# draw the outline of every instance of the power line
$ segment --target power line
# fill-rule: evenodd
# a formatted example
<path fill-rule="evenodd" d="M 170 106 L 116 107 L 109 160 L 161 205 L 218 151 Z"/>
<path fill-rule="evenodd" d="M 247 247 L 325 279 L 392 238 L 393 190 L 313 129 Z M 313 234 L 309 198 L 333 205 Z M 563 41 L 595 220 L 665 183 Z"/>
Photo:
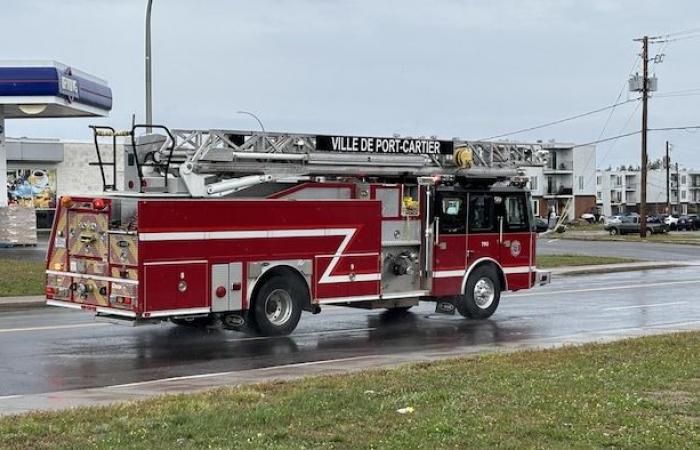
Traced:
<path fill-rule="evenodd" d="M 638 129 L 637 131 L 631 132 L 610 137 L 606 138 L 575 145 L 571 147 L 574 148 L 586 146 L 616 140 L 622 138 L 631 136 L 636 135 L 642 133 Z"/>
<path fill-rule="evenodd" d="M 666 131 L 683 130 L 700 129 L 700 125 L 692 125 L 694 126 L 673 127 L 672 127 L 650 128 L 649 131 Z"/>
<path fill-rule="evenodd" d="M 522 133 L 560 124 L 608 110 L 616 108 L 618 106 L 640 100 L 635 98 L 613 104 L 608 106 L 583 113 L 554 121 L 539 125 L 513 131 L 480 139 L 482 141 L 486 141 Z"/>

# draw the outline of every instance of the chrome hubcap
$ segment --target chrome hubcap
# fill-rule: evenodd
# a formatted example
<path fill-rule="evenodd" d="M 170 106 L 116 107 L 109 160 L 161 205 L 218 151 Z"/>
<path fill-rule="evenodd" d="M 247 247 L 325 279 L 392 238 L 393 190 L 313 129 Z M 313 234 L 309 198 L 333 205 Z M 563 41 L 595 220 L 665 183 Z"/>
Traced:
<path fill-rule="evenodd" d="M 285 324 L 290 318 L 292 314 L 293 304 L 291 296 L 287 291 L 280 289 L 276 289 L 268 295 L 265 301 L 265 310 L 267 318 L 271 324 L 278 326 Z"/>
<path fill-rule="evenodd" d="M 474 288 L 473 297 L 476 304 L 479 308 L 483 309 L 487 309 L 493 302 L 495 298 L 495 288 L 493 282 L 488 278 L 483 277 L 479 279 L 476 283 Z"/>

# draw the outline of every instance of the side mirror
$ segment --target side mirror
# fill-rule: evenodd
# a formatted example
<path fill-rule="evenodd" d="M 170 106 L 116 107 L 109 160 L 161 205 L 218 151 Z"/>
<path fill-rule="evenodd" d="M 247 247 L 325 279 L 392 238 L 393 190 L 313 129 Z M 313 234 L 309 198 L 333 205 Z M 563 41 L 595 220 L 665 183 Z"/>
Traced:
<path fill-rule="evenodd" d="M 541 220 L 536 220 L 535 223 L 535 231 L 538 233 L 542 233 L 548 231 L 549 228 L 547 223 Z"/>

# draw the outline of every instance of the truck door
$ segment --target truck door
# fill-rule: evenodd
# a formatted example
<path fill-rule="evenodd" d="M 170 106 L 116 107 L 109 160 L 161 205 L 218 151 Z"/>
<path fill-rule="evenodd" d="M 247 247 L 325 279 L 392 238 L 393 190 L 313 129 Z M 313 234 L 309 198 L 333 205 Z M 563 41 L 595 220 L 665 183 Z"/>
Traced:
<path fill-rule="evenodd" d="M 467 204 L 467 193 L 444 191 L 437 191 L 434 205 L 435 217 L 434 223 L 433 276 L 432 294 L 437 296 L 456 295 L 460 293 L 462 280 L 466 268 L 467 224 L 466 220 Z"/>
<path fill-rule="evenodd" d="M 533 233 L 531 230 L 530 217 L 526 194 L 522 192 L 503 193 L 496 196 L 500 241 L 500 262 L 505 273 L 509 290 L 525 289 L 531 287 L 531 273 L 534 269 Z"/>
<path fill-rule="evenodd" d="M 499 237 L 494 200 L 494 195 L 490 193 L 482 193 L 474 192 L 469 194 L 468 221 L 467 268 L 479 260 L 486 258 L 498 261 L 500 258 Z"/>

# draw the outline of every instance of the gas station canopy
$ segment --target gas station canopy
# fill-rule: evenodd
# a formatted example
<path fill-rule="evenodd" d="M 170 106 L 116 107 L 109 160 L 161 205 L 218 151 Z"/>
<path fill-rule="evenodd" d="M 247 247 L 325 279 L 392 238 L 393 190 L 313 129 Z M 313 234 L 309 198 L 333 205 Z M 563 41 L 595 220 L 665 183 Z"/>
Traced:
<path fill-rule="evenodd" d="M 107 115 L 112 107 L 112 93 L 106 81 L 54 61 L 0 61 L 0 116 L 6 119 L 66 117 L 98 117 Z"/>

